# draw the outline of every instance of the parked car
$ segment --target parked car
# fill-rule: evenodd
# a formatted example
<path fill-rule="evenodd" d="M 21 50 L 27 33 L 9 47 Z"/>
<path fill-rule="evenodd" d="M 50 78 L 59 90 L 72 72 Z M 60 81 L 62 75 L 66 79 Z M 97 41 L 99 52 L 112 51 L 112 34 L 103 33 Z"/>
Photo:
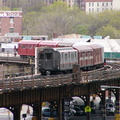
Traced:
<path fill-rule="evenodd" d="M 109 115 L 114 115 L 115 111 L 115 107 L 114 103 L 110 102 L 112 103 L 106 103 L 106 114 Z"/>
<path fill-rule="evenodd" d="M 80 116 L 85 115 L 84 108 L 83 106 L 78 105 L 74 105 L 73 107 L 72 105 L 71 111 L 71 115 L 78 116 Z"/>
<path fill-rule="evenodd" d="M 111 101 L 107 101 L 105 105 L 106 107 L 106 115 L 114 115 L 115 113 L 115 106 L 113 102 Z M 102 102 L 100 100 L 99 109 L 102 110 L 103 109 Z"/>
<path fill-rule="evenodd" d="M 52 112 L 53 112 L 53 116 L 52 117 L 56 117 L 57 115 L 56 109 L 55 111 L 54 109 L 51 111 L 50 108 L 48 107 L 43 107 L 42 110 L 42 115 L 43 119 L 45 117 L 51 117 L 51 113 Z"/>

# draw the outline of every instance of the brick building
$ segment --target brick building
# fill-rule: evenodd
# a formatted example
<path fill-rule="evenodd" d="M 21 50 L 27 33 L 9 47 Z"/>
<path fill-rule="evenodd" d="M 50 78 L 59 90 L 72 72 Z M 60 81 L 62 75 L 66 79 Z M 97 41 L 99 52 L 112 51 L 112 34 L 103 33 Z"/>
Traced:
<path fill-rule="evenodd" d="M 20 35 L 22 34 L 22 11 L 0 11 L 0 36 L 3 36 L 9 34 L 15 34 L 16 33 Z"/>

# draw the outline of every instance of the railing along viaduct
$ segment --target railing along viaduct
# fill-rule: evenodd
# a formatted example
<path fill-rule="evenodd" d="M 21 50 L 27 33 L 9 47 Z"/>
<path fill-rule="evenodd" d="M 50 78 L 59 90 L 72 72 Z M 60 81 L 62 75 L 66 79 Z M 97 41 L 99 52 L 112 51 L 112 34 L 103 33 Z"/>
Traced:
<path fill-rule="evenodd" d="M 90 105 L 90 96 L 91 94 L 95 94 L 99 95 L 102 101 L 104 109 L 105 111 L 105 91 L 101 91 L 100 86 L 103 85 L 116 86 L 120 86 L 120 69 L 115 69 L 113 70 L 109 70 L 85 72 L 83 74 L 82 72 L 78 72 L 70 74 L 63 75 L 49 76 L 33 75 L 17 77 L 6 79 L 1 80 L 0 83 L 0 107 L 4 107 L 9 109 L 13 114 L 13 119 L 16 120 L 20 120 L 20 114 L 21 108 L 23 104 L 27 104 L 33 107 L 33 115 L 38 119 L 36 120 L 41 120 L 42 118 L 41 110 L 42 106 L 42 102 L 46 101 L 50 101 L 53 105 L 56 104 L 57 111 L 58 113 L 57 120 L 62 120 L 62 111 L 63 107 L 62 100 L 66 98 L 70 98 L 74 96 L 78 96 L 82 98 L 85 102 L 86 105 Z M 120 110 L 119 105 L 120 107 L 120 90 L 118 89 L 111 89 L 115 95 L 116 99 L 116 106 L 117 104 L 116 110 L 116 114 L 120 114 L 119 112 Z"/>

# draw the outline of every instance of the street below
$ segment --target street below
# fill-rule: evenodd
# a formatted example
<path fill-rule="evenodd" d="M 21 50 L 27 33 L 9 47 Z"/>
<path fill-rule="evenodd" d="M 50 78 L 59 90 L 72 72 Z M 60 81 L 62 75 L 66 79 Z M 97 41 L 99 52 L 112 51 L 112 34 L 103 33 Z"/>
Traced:
<path fill-rule="evenodd" d="M 87 119 L 87 117 L 85 116 L 73 116 L 68 119 L 65 120 L 88 120 Z M 101 116 L 96 115 L 92 115 L 91 117 L 90 115 L 90 120 L 103 120 L 103 117 Z M 5 115 L 0 115 L 0 120 L 13 120 L 13 117 L 9 117 Z M 114 116 L 107 116 L 106 115 L 105 120 L 114 120 Z M 24 119 L 23 117 L 21 120 L 32 120 L 32 116 L 29 116 Z M 50 118 L 45 118 L 42 120 L 47 120 Z M 64 120 L 66 119 L 62 119 Z M 56 119 L 55 118 L 55 120 L 56 120 Z"/>

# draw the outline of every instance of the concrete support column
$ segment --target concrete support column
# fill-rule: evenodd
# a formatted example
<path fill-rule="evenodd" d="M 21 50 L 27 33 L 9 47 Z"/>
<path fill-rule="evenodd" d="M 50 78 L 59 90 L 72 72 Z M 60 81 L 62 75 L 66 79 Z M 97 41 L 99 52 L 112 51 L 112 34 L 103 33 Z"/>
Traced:
<path fill-rule="evenodd" d="M 115 120 L 120 120 L 120 89 L 116 89 L 116 95 L 115 93 L 116 99 L 116 109 L 115 116 Z"/>
<path fill-rule="evenodd" d="M 87 104 L 88 105 L 85 105 L 90 107 L 90 97 L 89 93 L 86 97 L 87 102 L 86 100 Z M 86 120 L 90 120 L 91 118 L 91 112 L 87 112 L 86 115 Z"/>
<path fill-rule="evenodd" d="M 87 89 L 88 87 L 88 94 L 86 96 L 85 108 L 86 110 L 86 107 L 90 108 L 90 88 L 89 83 Z M 86 120 L 90 120 L 91 118 L 91 111 L 87 110 L 89 111 L 87 113 L 85 109 L 86 115 Z"/>
<path fill-rule="evenodd" d="M 62 113 L 63 111 L 64 113 L 64 100 L 62 96 L 63 91 L 61 90 L 63 90 L 60 86 L 59 88 L 59 97 L 58 101 L 57 114 L 58 112 L 57 120 L 63 120 L 63 116 L 64 117 Z"/>
<path fill-rule="evenodd" d="M 15 106 L 17 107 L 12 107 L 11 110 L 13 113 L 13 120 L 21 120 L 20 115 L 21 110 L 21 106 Z"/>
<path fill-rule="evenodd" d="M 35 103 L 33 106 L 33 116 L 34 120 L 42 120 L 42 103 Z"/>
<path fill-rule="evenodd" d="M 58 113 L 57 120 L 62 120 L 62 119 L 63 115 L 62 117 L 63 113 L 62 115 L 63 107 L 63 102 L 62 98 L 59 98 L 58 104 L 57 113 Z"/>
<path fill-rule="evenodd" d="M 50 118 L 53 118 L 54 116 L 53 111 L 54 113 L 54 109 L 57 107 L 55 107 L 57 103 L 55 102 L 57 101 L 49 101 L 50 105 L 49 104 L 50 110 Z"/>
<path fill-rule="evenodd" d="M 102 117 L 103 115 L 102 120 L 106 120 L 106 91 L 102 91 L 102 96 L 101 101 L 102 99 Z"/>

